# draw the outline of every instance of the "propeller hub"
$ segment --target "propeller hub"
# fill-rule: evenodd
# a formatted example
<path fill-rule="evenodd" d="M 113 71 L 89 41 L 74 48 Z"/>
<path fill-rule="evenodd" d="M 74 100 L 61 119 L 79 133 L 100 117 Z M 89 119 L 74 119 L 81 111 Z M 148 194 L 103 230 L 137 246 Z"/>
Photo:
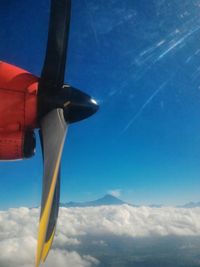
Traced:
<path fill-rule="evenodd" d="M 91 116 L 97 112 L 99 108 L 97 101 L 87 94 L 77 89 L 72 87 L 69 85 L 64 85 L 59 91 L 58 89 L 56 94 L 39 94 L 39 118 L 41 118 L 48 113 L 54 109 L 61 108 L 64 110 L 64 116 L 66 121 L 70 123 L 73 123 L 87 118 Z"/>
<path fill-rule="evenodd" d="M 87 94 L 79 90 L 67 85 L 64 85 L 62 91 L 63 89 L 63 93 L 65 96 L 65 101 L 63 105 L 64 113 L 65 120 L 71 123 L 79 121 L 87 118 L 91 116 L 96 113 L 99 108 L 97 101 Z"/>

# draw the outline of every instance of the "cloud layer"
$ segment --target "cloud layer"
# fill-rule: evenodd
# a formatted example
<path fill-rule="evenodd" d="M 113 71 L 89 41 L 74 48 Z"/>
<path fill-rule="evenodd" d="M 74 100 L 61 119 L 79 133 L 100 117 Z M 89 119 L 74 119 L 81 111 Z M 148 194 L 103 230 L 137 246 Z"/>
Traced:
<path fill-rule="evenodd" d="M 103 234 L 126 235 L 133 237 L 143 237 L 155 235 L 165 236 L 166 235 L 178 235 L 182 236 L 191 235 L 200 235 L 200 208 L 190 209 L 167 207 L 158 208 L 142 207 L 137 208 L 127 205 L 123 205 L 119 206 L 104 206 L 98 207 L 76 208 L 71 209 L 63 208 L 60 212 L 60 219 L 57 227 L 67 236 L 70 235 L 78 236 L 84 234 L 90 234 L 99 235 Z"/>
<path fill-rule="evenodd" d="M 56 236 L 53 248 L 44 266 L 49 267 L 66 267 L 70 266 L 77 267 L 87 267 L 98 266 L 98 260 L 88 255 L 80 255 L 75 250 L 76 247 L 81 245 L 81 237 L 88 235 L 102 236 L 109 235 L 135 237 L 165 236 L 169 235 L 186 236 L 193 236 L 200 235 L 200 208 L 189 209 L 168 207 L 157 208 L 143 207 L 132 207 L 128 205 L 122 205 L 120 206 L 109 206 L 78 208 L 61 208 L 60 210 Z M 29 267 L 34 266 L 34 255 L 36 248 L 36 241 L 39 213 L 38 209 L 19 208 L 0 212 L 0 266 L 9 267 Z M 65 248 L 70 246 L 72 248 L 69 253 Z"/>

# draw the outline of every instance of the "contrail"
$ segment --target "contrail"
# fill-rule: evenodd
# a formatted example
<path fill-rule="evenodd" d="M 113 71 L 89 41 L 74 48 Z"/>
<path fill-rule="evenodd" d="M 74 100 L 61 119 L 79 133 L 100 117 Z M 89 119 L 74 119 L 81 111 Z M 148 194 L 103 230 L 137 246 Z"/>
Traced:
<path fill-rule="evenodd" d="M 126 126 L 122 131 L 120 135 L 124 134 L 129 128 L 137 119 L 141 114 L 143 111 L 151 102 L 160 91 L 164 89 L 164 88 L 168 82 L 169 81 L 165 81 L 158 89 L 154 91 L 152 95 L 150 96 L 140 108 L 133 118 L 132 118 Z"/>
<path fill-rule="evenodd" d="M 160 55 L 157 59 L 156 61 L 159 61 L 161 59 L 171 51 L 186 40 L 187 39 L 197 31 L 200 29 L 200 26 L 198 26 L 192 30 L 184 36 L 171 45 L 170 47 L 161 54 Z"/>
<path fill-rule="evenodd" d="M 93 17 L 90 11 L 87 0 L 84 0 L 85 4 L 88 14 L 90 22 L 91 28 L 93 32 L 97 46 L 98 48 L 99 46 L 99 41 L 97 36 L 98 36 L 96 29 L 94 25 L 94 22 Z"/>

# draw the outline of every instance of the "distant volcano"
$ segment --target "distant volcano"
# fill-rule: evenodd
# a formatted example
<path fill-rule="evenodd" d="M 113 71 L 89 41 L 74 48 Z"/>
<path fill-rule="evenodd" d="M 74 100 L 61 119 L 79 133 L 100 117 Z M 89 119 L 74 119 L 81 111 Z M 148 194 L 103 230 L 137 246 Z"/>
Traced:
<path fill-rule="evenodd" d="M 120 205 L 127 204 L 134 207 L 140 207 L 140 205 L 136 205 L 129 203 L 125 202 L 122 200 L 110 194 L 107 194 L 101 198 L 98 199 L 93 201 L 81 202 L 74 202 L 60 203 L 60 206 L 63 207 L 94 207 L 106 205 Z M 190 202 L 184 205 L 175 206 L 175 207 L 180 208 L 191 208 L 200 207 L 200 202 Z M 153 204 L 149 205 L 145 205 L 148 207 L 155 208 L 159 208 L 163 207 L 163 205 L 157 204 Z"/>
<path fill-rule="evenodd" d="M 93 207 L 105 205 L 116 205 L 129 204 L 125 202 L 116 197 L 113 196 L 109 194 L 107 194 L 103 197 L 93 201 L 83 202 L 75 202 L 61 203 L 60 206 L 63 207 Z"/>

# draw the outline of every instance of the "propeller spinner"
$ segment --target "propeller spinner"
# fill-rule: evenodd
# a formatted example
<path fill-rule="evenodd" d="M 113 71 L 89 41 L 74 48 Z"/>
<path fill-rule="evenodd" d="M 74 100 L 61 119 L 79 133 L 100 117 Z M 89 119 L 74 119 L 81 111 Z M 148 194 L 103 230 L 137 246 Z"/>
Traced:
<path fill-rule="evenodd" d="M 46 53 L 44 64 L 42 71 L 38 89 L 38 114 L 40 130 L 40 137 L 42 149 L 44 166 L 43 183 L 42 198 L 38 237 L 36 260 L 36 267 L 39 267 L 41 261 L 45 261 L 53 241 L 58 214 L 59 207 L 61 158 L 64 144 L 69 124 L 86 118 L 92 115 L 97 111 L 99 107 L 96 101 L 88 95 L 69 85 L 64 85 L 64 79 L 67 48 L 70 24 L 71 4 L 71 0 L 52 0 L 51 5 L 49 29 Z"/>

